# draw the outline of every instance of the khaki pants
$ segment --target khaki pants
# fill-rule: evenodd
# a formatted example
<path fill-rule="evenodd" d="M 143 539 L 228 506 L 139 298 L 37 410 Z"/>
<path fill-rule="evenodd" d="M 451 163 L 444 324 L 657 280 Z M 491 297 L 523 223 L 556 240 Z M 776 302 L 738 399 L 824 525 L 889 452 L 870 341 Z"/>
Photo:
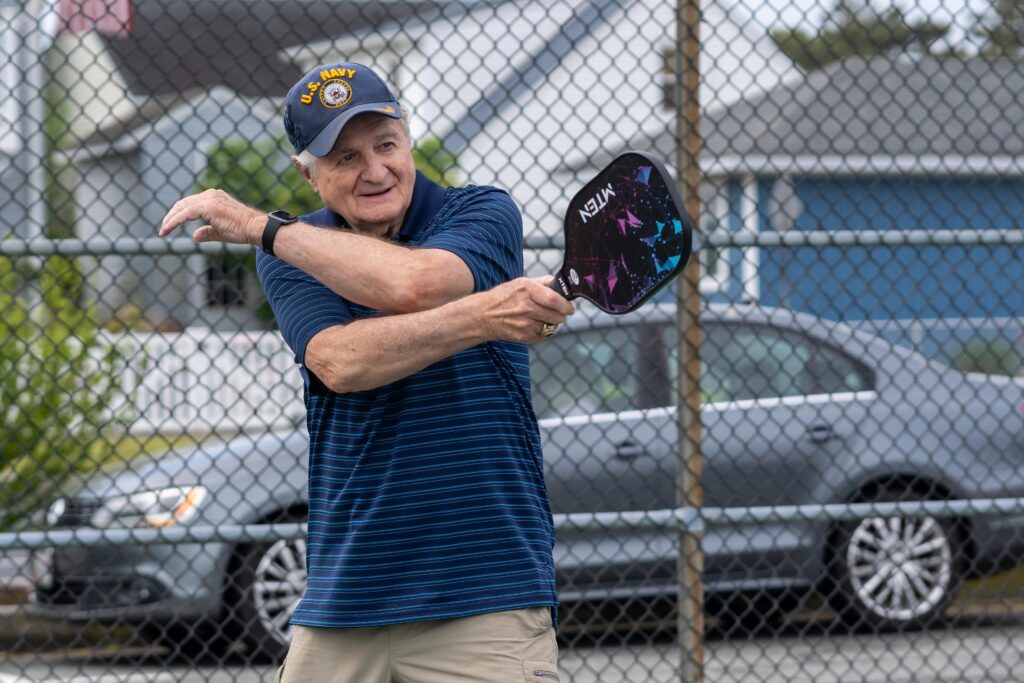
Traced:
<path fill-rule="evenodd" d="M 318 628 L 295 626 L 289 652 L 277 675 L 277 681 L 284 683 L 520 683 L 551 683 L 557 680 L 557 646 L 549 607 L 538 607 L 459 618 L 366 628 Z"/>

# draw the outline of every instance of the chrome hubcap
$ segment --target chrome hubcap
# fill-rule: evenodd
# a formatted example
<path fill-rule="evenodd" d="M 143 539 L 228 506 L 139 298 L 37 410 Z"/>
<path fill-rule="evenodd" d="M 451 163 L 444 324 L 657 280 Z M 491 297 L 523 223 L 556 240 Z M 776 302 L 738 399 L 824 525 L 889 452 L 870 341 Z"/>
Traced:
<path fill-rule="evenodd" d="M 306 563 L 306 543 L 304 539 L 280 540 L 270 546 L 257 565 L 253 589 L 254 605 L 263 628 L 280 642 L 287 645 L 291 639 L 290 619 L 304 592 L 307 580 Z"/>
<path fill-rule="evenodd" d="M 919 519 L 893 517 L 865 519 L 853 532 L 847 551 L 847 564 L 850 569 L 852 586 L 862 605 L 879 617 L 894 621 L 906 622 L 924 616 L 936 608 L 947 597 L 952 576 L 952 549 L 944 528 L 931 517 Z"/>

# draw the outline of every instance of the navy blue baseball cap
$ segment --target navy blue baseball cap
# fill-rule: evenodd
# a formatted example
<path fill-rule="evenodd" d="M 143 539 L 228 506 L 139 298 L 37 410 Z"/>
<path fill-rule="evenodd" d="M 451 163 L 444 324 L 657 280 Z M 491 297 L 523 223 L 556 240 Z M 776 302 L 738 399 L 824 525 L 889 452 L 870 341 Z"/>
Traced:
<path fill-rule="evenodd" d="M 343 128 L 354 116 L 365 113 L 375 113 L 397 119 L 402 117 L 398 100 L 382 79 L 370 68 L 358 63 L 339 63 L 319 66 L 309 72 L 291 88 L 286 99 L 284 126 L 289 140 L 297 153 L 306 150 L 317 157 L 328 156 Z"/>

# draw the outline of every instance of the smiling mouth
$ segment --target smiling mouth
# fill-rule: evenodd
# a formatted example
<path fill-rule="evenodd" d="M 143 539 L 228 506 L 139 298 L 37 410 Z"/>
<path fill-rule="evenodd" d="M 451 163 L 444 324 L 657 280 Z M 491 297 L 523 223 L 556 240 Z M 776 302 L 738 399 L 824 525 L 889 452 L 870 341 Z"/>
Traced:
<path fill-rule="evenodd" d="M 379 197 L 385 195 L 390 192 L 394 188 L 388 188 L 377 192 L 367 193 L 360 195 L 365 198 L 372 198 Z"/>

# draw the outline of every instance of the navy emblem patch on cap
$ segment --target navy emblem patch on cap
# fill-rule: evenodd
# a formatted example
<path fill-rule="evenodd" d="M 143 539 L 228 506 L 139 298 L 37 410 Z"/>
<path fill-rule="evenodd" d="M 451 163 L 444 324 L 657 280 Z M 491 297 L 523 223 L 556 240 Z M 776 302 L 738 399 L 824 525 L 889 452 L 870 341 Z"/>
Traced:
<path fill-rule="evenodd" d="M 323 84 L 320 90 L 320 101 L 325 107 L 332 108 L 336 108 L 342 106 L 348 102 L 352 95 L 352 90 L 348 84 L 343 80 L 339 79 L 332 79 Z"/>

